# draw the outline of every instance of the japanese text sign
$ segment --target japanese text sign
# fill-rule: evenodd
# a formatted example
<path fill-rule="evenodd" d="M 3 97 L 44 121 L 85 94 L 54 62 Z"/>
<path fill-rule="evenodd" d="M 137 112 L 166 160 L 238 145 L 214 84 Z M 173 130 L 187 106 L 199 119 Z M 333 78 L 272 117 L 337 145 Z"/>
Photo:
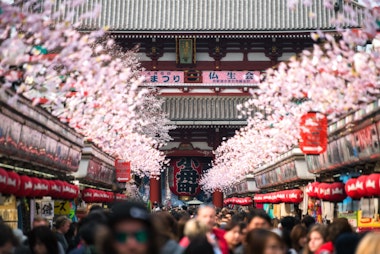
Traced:
<path fill-rule="evenodd" d="M 130 181 L 131 177 L 131 169 L 130 162 L 128 162 L 120 160 L 115 160 L 116 177 L 118 182 L 126 182 Z"/>
<path fill-rule="evenodd" d="M 300 128 L 300 134 L 301 138 L 299 142 L 300 148 L 304 154 L 313 154 L 317 155 L 325 152 L 327 148 L 328 139 L 327 128 L 328 120 L 327 122 L 327 117 L 323 114 L 315 112 L 309 112 L 301 117 Z"/>
<path fill-rule="evenodd" d="M 202 77 L 203 83 L 258 83 L 260 79 L 260 72 L 248 71 L 204 71 Z"/>
<path fill-rule="evenodd" d="M 148 83 L 184 83 L 184 73 L 180 71 L 146 71 L 141 73 L 146 77 L 145 82 Z"/>

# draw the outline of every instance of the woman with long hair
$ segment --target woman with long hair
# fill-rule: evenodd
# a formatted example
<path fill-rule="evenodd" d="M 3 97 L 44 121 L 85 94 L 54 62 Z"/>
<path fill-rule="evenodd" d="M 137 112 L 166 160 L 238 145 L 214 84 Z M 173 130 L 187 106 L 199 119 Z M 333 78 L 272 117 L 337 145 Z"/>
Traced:
<path fill-rule="evenodd" d="M 311 254 L 317 251 L 326 241 L 326 235 L 327 231 L 325 226 L 321 224 L 317 224 L 313 226 L 312 226 L 307 236 L 308 242 L 307 246 L 305 246 L 303 253 L 306 254 Z"/>
<path fill-rule="evenodd" d="M 58 241 L 56 235 L 53 233 L 51 229 L 45 226 L 38 226 L 40 227 L 36 227 L 30 232 L 29 239 L 29 244 L 32 254 L 59 254 L 59 250 Z"/>
<path fill-rule="evenodd" d="M 244 248 L 244 253 L 247 254 L 285 254 L 286 250 L 285 244 L 279 235 L 271 231 L 264 229 L 254 229 L 249 231 L 246 237 L 246 240 Z"/>

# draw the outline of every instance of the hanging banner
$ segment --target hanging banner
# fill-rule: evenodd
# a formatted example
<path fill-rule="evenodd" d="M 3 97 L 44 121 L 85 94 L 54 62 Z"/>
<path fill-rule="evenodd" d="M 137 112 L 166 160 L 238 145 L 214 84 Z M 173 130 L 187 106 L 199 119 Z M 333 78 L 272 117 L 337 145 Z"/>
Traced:
<path fill-rule="evenodd" d="M 129 182 L 131 178 L 131 169 L 130 162 L 128 162 L 120 160 L 115 160 L 116 179 L 117 179 L 118 182 Z"/>
<path fill-rule="evenodd" d="M 145 71 L 141 73 L 143 74 L 142 75 L 146 77 L 145 82 L 150 83 L 184 83 L 184 72 L 180 71 Z"/>
<path fill-rule="evenodd" d="M 54 214 L 57 215 L 69 215 L 71 210 L 71 202 L 69 201 L 64 200 L 60 200 L 58 201 L 54 201 Z"/>
<path fill-rule="evenodd" d="M 256 71 L 206 71 L 202 72 L 202 79 L 203 83 L 258 83 L 260 80 L 260 72 Z"/>
<path fill-rule="evenodd" d="M 318 155 L 326 151 L 328 142 L 327 125 L 328 124 L 327 117 L 323 114 L 315 112 L 309 112 L 301 117 L 300 128 L 300 134 L 301 138 L 299 144 L 300 148 L 304 154 L 313 155 Z"/>

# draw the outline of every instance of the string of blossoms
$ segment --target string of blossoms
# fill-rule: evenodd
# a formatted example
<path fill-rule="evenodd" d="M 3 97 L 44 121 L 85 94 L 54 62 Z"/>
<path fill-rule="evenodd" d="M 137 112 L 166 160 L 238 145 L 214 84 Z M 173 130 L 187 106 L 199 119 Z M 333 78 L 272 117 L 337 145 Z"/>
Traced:
<path fill-rule="evenodd" d="M 334 23 L 343 37 L 339 40 L 331 34 L 325 34 L 319 31 L 312 34 L 313 39 L 324 41 L 315 45 L 312 50 L 304 50 L 300 56 L 291 58 L 288 63 L 282 63 L 275 69 L 269 69 L 263 77 L 258 89 L 252 91 L 252 98 L 239 108 L 243 114 L 249 116 L 247 126 L 243 128 L 232 138 L 222 143 L 216 151 L 213 166 L 201 180 L 204 190 L 213 191 L 217 189 L 226 190 L 243 179 L 249 173 L 253 173 L 262 166 L 275 160 L 280 155 L 298 145 L 300 129 L 299 123 L 301 116 L 310 111 L 318 111 L 323 113 L 333 120 L 352 111 L 359 109 L 378 97 L 380 85 L 378 79 L 380 68 L 379 50 L 357 52 L 356 45 L 363 45 L 366 41 L 375 37 L 377 26 L 376 21 L 380 14 L 368 8 L 362 10 L 364 19 L 362 26 L 362 33 L 357 34 L 351 30 L 341 28 L 339 24 L 355 24 L 354 18 L 358 15 L 347 3 L 344 7 L 349 16 L 338 15 Z M 326 6 L 332 8 L 331 1 L 326 1 Z M 306 1 L 308 5 L 310 1 Z"/>
<path fill-rule="evenodd" d="M 98 44 L 100 39 L 105 33 L 105 29 L 82 35 L 74 29 L 79 23 L 71 25 L 71 18 L 74 14 L 74 9 L 84 1 L 68 1 L 66 5 L 60 5 L 56 12 L 52 12 L 54 1 L 46 1 L 42 4 L 37 1 L 28 1 L 21 5 L 0 3 L 0 71 L 2 78 L 1 93 L 8 89 L 15 89 L 18 94 L 7 103 L 14 104 L 20 94 L 32 98 L 35 105 L 40 104 L 100 147 L 106 152 L 118 158 L 131 161 L 132 171 L 140 175 L 157 176 L 165 161 L 165 156 L 157 149 L 168 142 L 167 127 L 156 126 L 152 130 L 152 123 L 163 124 L 168 122 L 162 112 L 156 110 L 153 115 L 149 113 L 149 108 L 159 108 L 162 102 L 149 95 L 149 90 L 140 88 L 144 78 L 139 75 L 139 67 L 136 55 L 131 52 L 123 56 L 110 50 L 116 46 L 110 38 Z M 83 14 L 82 19 L 99 13 L 99 8 L 95 7 L 94 12 Z M 45 55 L 45 51 L 54 53 L 54 55 Z M 150 107 L 146 108 L 148 102 Z"/>

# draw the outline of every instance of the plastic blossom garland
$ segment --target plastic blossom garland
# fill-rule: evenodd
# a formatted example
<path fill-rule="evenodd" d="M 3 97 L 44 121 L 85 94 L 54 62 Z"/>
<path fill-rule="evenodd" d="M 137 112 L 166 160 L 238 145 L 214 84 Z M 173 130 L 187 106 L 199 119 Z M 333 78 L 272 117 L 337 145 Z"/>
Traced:
<path fill-rule="evenodd" d="M 332 120 L 365 106 L 379 96 L 380 52 L 378 48 L 358 52 L 357 45 L 363 45 L 369 40 L 375 39 L 379 14 L 376 9 L 367 8 L 359 9 L 357 14 L 347 3 L 343 7 L 349 15 L 338 14 L 333 22 L 343 38 L 339 39 L 332 34 L 317 31 L 311 35 L 317 41 L 312 50 L 305 50 L 297 57 L 292 57 L 288 63 L 282 63 L 275 69 L 269 69 L 263 77 L 258 89 L 252 91 L 252 98 L 243 105 L 238 106 L 242 113 L 248 116 L 248 125 L 240 130 L 234 137 L 222 143 L 220 147 L 215 151 L 215 158 L 212 168 L 202 177 L 201 183 L 206 191 L 225 190 L 242 180 L 249 173 L 254 174 L 255 170 L 274 160 L 281 154 L 298 145 L 299 135 L 299 124 L 301 116 L 310 111 L 318 111 L 324 113 Z M 355 17 L 362 14 L 363 22 L 359 32 L 343 28 L 341 24 L 350 24 L 356 27 Z M 325 1 L 325 6 L 333 8 L 331 1 Z M 290 1 L 291 8 L 300 1 Z M 308 6 L 313 1 L 304 1 Z"/>
<path fill-rule="evenodd" d="M 164 126 L 169 122 L 160 108 L 162 102 L 152 95 L 150 91 L 140 86 L 143 81 L 139 71 L 139 64 L 135 53 L 118 51 L 114 41 L 105 37 L 106 30 L 102 29 L 86 34 L 80 34 L 71 24 L 71 19 L 75 13 L 75 9 L 85 1 L 67 1 L 59 5 L 54 5 L 54 1 L 17 1 L 12 5 L 0 2 L 0 73 L 2 77 L 1 92 L 7 89 L 15 89 L 19 95 L 23 95 L 31 99 L 35 105 L 39 104 L 114 157 L 130 161 L 133 173 L 156 177 L 165 163 L 165 156 L 158 149 L 170 139 L 168 132 L 171 127 Z M 100 8 L 96 6 L 93 12 L 83 14 L 79 21 L 97 14 Z M 10 105 L 17 100 L 17 96 L 9 101 Z"/>

